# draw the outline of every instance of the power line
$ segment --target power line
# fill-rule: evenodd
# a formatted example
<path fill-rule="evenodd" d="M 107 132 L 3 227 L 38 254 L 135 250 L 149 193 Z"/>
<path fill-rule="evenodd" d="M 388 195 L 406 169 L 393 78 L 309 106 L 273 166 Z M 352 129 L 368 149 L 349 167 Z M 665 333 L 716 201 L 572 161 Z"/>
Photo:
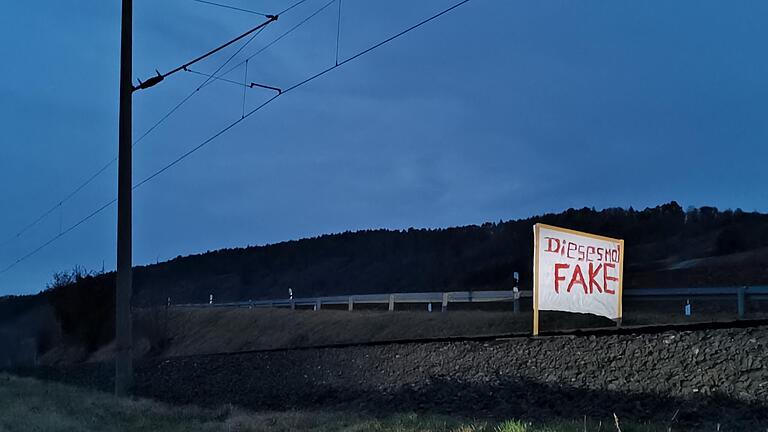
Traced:
<path fill-rule="evenodd" d="M 225 76 L 245 63 L 245 61 L 249 61 L 275 44 L 306 23 L 338 0 L 330 0 L 311 14 L 288 30 L 254 53 L 241 62 L 236 64 L 225 72 L 218 76 Z"/>
<path fill-rule="evenodd" d="M 362 51 L 339 63 L 329 67 L 290 87 L 269 99 L 243 116 L 198 145 L 180 156 L 176 159 L 140 182 L 134 187 L 138 187 L 150 181 L 165 171 L 169 169 L 208 144 L 221 135 L 229 130 L 279 97 L 308 83 L 343 65 L 348 63 L 374 50 L 451 11 L 470 1 L 471 0 L 463 0 L 458 3 L 378 43 Z"/>
<path fill-rule="evenodd" d="M 83 189 L 91 183 L 109 168 L 117 162 L 117 156 L 113 158 L 73 190 L 66 196 L 16 233 L 0 243 L 0 247 L 4 247 L 21 237 L 25 233 L 40 223 L 65 203 L 69 201 Z M 178 103 L 161 118 L 157 121 L 138 138 L 133 142 L 133 146 L 135 146 L 150 134 L 190 99 L 204 86 L 212 79 L 209 77 Z M 266 27 L 263 27 L 253 34 L 249 40 L 220 66 L 217 72 L 225 66 L 251 42 Z M 227 81 L 225 78 L 221 80 Z"/>
<path fill-rule="evenodd" d="M 197 75 L 207 77 L 214 80 L 224 82 L 243 87 L 248 87 L 247 84 L 224 78 L 215 76 L 211 74 L 200 72 L 189 68 L 185 71 Z"/>
<path fill-rule="evenodd" d="M 214 134 L 196 146 L 192 148 L 136 184 L 132 187 L 132 191 L 144 185 L 213 141 L 231 129 L 281 96 L 289 92 L 309 83 L 331 71 L 344 65 L 404 35 L 471 1 L 463 0 L 450 7 L 425 19 L 414 25 L 340 62 L 321 71 L 275 95 L 241 117 Z M 59 234 L 29 253 L 23 256 L 2 270 L 0 270 L 0 275 L 5 273 L 35 254 L 55 241 L 105 210 L 117 201 L 116 198 L 105 204 Z"/>
<path fill-rule="evenodd" d="M 37 225 L 59 208 L 66 202 L 73 198 L 76 194 L 84 188 L 94 180 L 113 164 L 117 161 L 117 158 L 113 158 L 89 178 L 78 186 L 64 198 L 44 212 L 40 216 L 20 230 L 14 235 L 10 237 L 0 244 L 0 247 L 4 247 L 15 240 L 19 238 L 30 229 Z"/>
<path fill-rule="evenodd" d="M 279 94 L 283 91 L 279 88 L 272 86 L 265 85 L 252 82 L 247 84 L 247 75 L 245 82 L 240 82 L 201 72 L 190 69 L 187 69 L 187 72 L 198 75 L 213 78 L 211 79 L 224 82 L 244 88 L 244 92 L 247 89 L 251 89 L 255 87 L 267 89 L 277 91 Z"/>
<path fill-rule="evenodd" d="M 98 208 L 87 216 L 83 218 L 76 223 L 41 245 L 37 248 L 23 256 L 19 258 L 13 263 L 9 265 L 0 271 L 0 274 L 5 273 L 23 261 L 34 255 L 41 250 L 65 235 L 78 227 L 117 202 L 117 198 L 116 198 Z"/>
<path fill-rule="evenodd" d="M 335 54 L 336 64 L 338 64 L 339 52 L 340 33 L 341 23 L 341 12 L 342 0 L 338 0 L 338 11 L 337 24 L 336 45 L 336 52 Z"/>
<path fill-rule="evenodd" d="M 70 200 L 82 190 L 96 179 L 110 167 L 117 162 L 117 157 L 114 157 L 97 171 L 73 190 L 66 196 L 16 233 L 0 243 L 0 247 L 4 247 L 19 238 L 29 230 L 37 225 L 45 219 L 62 205 Z M 211 78 L 215 79 L 220 78 L 211 75 L 184 98 L 178 102 L 175 106 L 143 133 L 133 144 L 135 146 L 149 135 L 187 102 L 200 90 L 211 82 Z M 258 51 L 247 58 L 246 61 L 253 58 L 285 37 L 325 9 L 336 0 L 331 0 L 303 20 L 275 39 Z M 253 36 L 233 55 L 229 57 L 223 65 L 227 64 L 246 46 L 254 39 L 255 35 Z M 299 1 L 279 14 L 282 15 L 305 1 Z M 226 75 L 244 63 L 242 61 L 220 76 Z"/>
<path fill-rule="evenodd" d="M 242 114 L 240 115 L 244 116 L 246 103 L 246 97 L 247 91 L 246 93 L 246 89 L 244 86 L 243 91 L 242 110 Z M 247 82 L 248 74 L 248 62 L 246 61 L 245 65 L 244 76 L 243 85 L 245 86 Z"/>
<path fill-rule="evenodd" d="M 141 136 L 134 142 L 134 146 L 148 135 L 190 99 L 206 85 L 210 82 L 211 78 L 217 78 L 215 77 L 208 77 L 190 93 L 175 106 Z M 231 60 L 253 41 L 266 27 L 263 27 L 254 34 L 233 54 L 216 70 L 218 71 L 231 61 Z M 110 163 L 114 163 L 117 159 L 116 158 Z M 188 68 L 187 71 L 191 71 Z"/>
<path fill-rule="evenodd" d="M 299 0 L 291 6 L 282 11 L 277 14 L 280 15 L 281 15 L 289 11 L 307 1 L 308 0 Z"/>
<path fill-rule="evenodd" d="M 215 78 L 215 75 L 219 72 L 233 59 L 257 37 L 267 26 L 262 27 L 247 40 L 245 44 L 244 44 L 235 52 L 223 63 L 217 68 L 215 72 L 200 85 L 197 89 L 199 90 L 208 83 L 211 79 Z M 184 67 L 184 70 L 187 70 L 187 67 Z"/>
<path fill-rule="evenodd" d="M 259 32 L 269 24 L 277 20 L 279 16 L 275 15 L 268 15 L 266 21 L 258 25 L 237 37 L 201 55 L 194 59 L 163 74 L 157 72 L 157 75 L 150 78 L 143 82 L 139 79 L 139 85 L 133 87 L 133 91 L 149 88 L 159 83 L 169 76 L 181 71 L 194 64 L 214 54 L 253 33 L 258 31 Z"/>
<path fill-rule="evenodd" d="M 269 15 L 267 14 L 245 9 L 231 6 L 212 2 L 204 0 L 192 0 L 199 3 L 201 3 L 224 8 L 244 12 L 262 16 L 266 17 Z"/>

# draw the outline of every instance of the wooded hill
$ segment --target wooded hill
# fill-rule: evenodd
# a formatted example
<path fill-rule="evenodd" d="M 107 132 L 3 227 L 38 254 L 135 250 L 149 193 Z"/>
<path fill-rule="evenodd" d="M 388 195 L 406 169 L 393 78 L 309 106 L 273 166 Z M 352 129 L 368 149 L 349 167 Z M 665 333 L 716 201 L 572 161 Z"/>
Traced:
<path fill-rule="evenodd" d="M 737 210 L 720 211 L 713 207 L 689 208 L 686 212 L 675 202 L 643 210 L 611 208 L 600 211 L 585 208 L 512 221 L 443 229 L 373 230 L 340 233 L 264 246 L 229 249 L 176 258 L 168 262 L 136 268 L 133 276 L 136 305 L 164 304 L 168 296 L 175 302 L 206 302 L 210 293 L 218 301 L 281 298 L 292 288 L 296 297 L 344 294 L 489 289 L 509 289 L 513 271 L 520 272 L 522 288 L 530 286 L 532 255 L 532 225 L 539 222 L 626 239 L 626 286 L 690 286 L 755 284 L 766 282 L 768 251 L 760 249 L 768 246 L 768 215 Z M 79 279 L 76 285 L 113 288 L 114 273 Z"/>
<path fill-rule="evenodd" d="M 176 258 L 168 262 L 135 268 L 134 277 L 134 302 L 135 306 L 164 305 L 169 296 L 173 303 L 203 303 L 213 294 L 217 302 L 257 299 L 286 298 L 290 287 L 297 297 L 371 293 L 511 289 L 513 271 L 519 271 L 523 290 L 531 286 L 533 224 L 538 222 L 626 239 L 625 287 L 710 286 L 768 284 L 768 215 L 738 210 L 720 211 L 713 207 L 690 208 L 684 211 L 675 201 L 663 205 L 642 210 L 611 208 L 599 211 L 587 208 L 576 209 L 519 220 L 443 229 L 371 230 L 333 234 L 264 246 L 229 249 Z M 96 322 L 111 322 L 113 315 L 115 274 L 108 273 L 92 276 L 77 275 L 59 278 L 54 287 L 36 296 L 0 298 L 0 322 L 10 320 L 37 305 L 52 304 L 63 331 Z M 111 337 L 109 324 L 99 339 Z"/>
<path fill-rule="evenodd" d="M 522 288 L 530 287 L 533 243 L 532 224 L 539 222 L 626 239 L 626 286 L 691 286 L 752 284 L 766 282 L 767 253 L 759 248 L 768 247 L 768 215 L 703 207 L 684 210 L 675 202 L 641 210 L 613 208 L 598 211 L 586 208 L 520 220 L 444 229 L 373 230 L 335 234 L 259 247 L 228 249 L 175 259 L 161 264 L 137 268 L 135 274 L 136 304 L 163 304 L 168 296 L 175 302 L 206 302 L 210 293 L 219 301 L 284 298 L 292 287 L 296 297 L 371 293 L 510 289 L 513 271 L 520 272 Z M 716 258 L 745 252 L 745 256 L 729 260 Z"/>

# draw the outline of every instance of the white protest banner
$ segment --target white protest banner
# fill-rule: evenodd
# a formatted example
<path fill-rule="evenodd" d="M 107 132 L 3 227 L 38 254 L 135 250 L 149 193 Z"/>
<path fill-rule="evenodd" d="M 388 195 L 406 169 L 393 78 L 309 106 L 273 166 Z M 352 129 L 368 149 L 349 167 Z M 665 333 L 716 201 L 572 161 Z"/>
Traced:
<path fill-rule="evenodd" d="M 622 293 L 624 241 L 596 235 L 542 224 L 535 224 L 534 232 L 534 335 L 538 334 L 538 310 L 560 311 L 595 314 L 619 321 L 622 316 Z"/>

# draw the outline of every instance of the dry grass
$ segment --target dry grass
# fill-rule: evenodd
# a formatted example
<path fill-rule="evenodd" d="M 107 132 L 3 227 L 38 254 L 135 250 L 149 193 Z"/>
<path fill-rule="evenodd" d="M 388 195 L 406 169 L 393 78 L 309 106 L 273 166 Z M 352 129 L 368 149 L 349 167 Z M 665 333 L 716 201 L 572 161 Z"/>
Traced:
<path fill-rule="evenodd" d="M 168 342 L 163 350 L 154 352 L 165 357 L 267 349 L 301 347 L 345 343 L 354 343 L 411 338 L 423 338 L 493 334 L 524 331 L 530 327 L 530 318 L 524 319 L 509 312 L 489 311 L 452 311 L 448 313 L 417 311 L 400 311 L 393 313 L 382 311 L 299 310 L 277 309 L 220 308 L 212 309 L 173 309 L 168 310 L 168 322 L 159 323 Z M 147 332 L 136 331 L 135 352 L 139 357 L 151 354 L 152 343 L 141 335 Z M 110 343 L 89 356 L 88 361 L 105 361 L 113 358 L 114 344 Z M 155 322 L 155 312 L 147 310 L 137 310 L 135 328 L 147 329 L 147 321 Z M 53 351 L 42 358 L 44 365 L 68 361 Z"/>
<path fill-rule="evenodd" d="M 531 332 L 531 312 L 512 313 L 510 304 L 509 309 L 499 308 L 492 310 L 451 310 L 446 313 L 437 312 L 429 313 L 422 309 L 396 312 L 361 310 L 353 311 L 324 309 L 320 311 L 277 309 L 215 308 L 137 310 L 135 317 L 135 354 L 140 357 L 149 355 L 176 356 L 312 346 L 406 339 L 472 336 Z M 624 320 L 626 326 L 665 323 L 688 323 L 735 319 L 735 302 L 699 301 L 694 305 L 694 317 L 682 316 L 682 303 L 678 300 L 633 303 L 628 301 L 630 306 Z M 590 315 L 543 312 L 540 324 L 545 331 L 613 326 L 610 321 Z M 76 351 L 59 348 L 45 354 L 40 360 L 44 365 L 84 360 L 71 357 Z M 88 356 L 87 361 L 103 361 L 112 359 L 114 346 L 111 342 Z M 753 312 L 754 317 L 767 315 Z"/>
<path fill-rule="evenodd" d="M 388 312 L 323 310 L 319 311 L 274 309 L 171 309 L 168 329 L 171 342 L 164 354 L 168 356 L 264 349 L 375 341 L 408 338 L 437 337 L 488 334 L 521 331 L 530 324 L 509 312 L 454 311 L 446 313 L 418 311 Z"/>
<path fill-rule="evenodd" d="M 428 415 L 406 414 L 380 418 L 345 412 L 250 412 L 230 405 L 211 410 L 188 406 L 176 407 L 144 399 L 118 399 L 111 395 L 33 379 L 0 374 L 0 432 L 128 431 L 179 432 L 184 431 L 327 432 L 581 432 L 585 430 L 581 421 L 563 422 L 537 426 L 517 421 L 497 423 Z M 646 432 L 667 430 L 661 427 L 622 425 L 624 432 Z M 589 422 L 589 432 L 597 431 L 597 423 Z M 612 430 L 603 426 L 604 431 Z"/>
<path fill-rule="evenodd" d="M 515 314 L 511 310 L 452 310 L 448 312 L 400 311 L 393 313 L 382 311 L 297 310 L 232 308 L 234 309 L 170 309 L 167 331 L 170 342 L 162 354 L 169 356 L 311 346 L 418 338 L 455 337 L 530 332 L 532 316 L 528 311 Z M 696 304 L 696 317 L 682 317 L 682 306 L 673 302 L 643 305 L 653 310 L 627 313 L 625 325 L 704 321 L 732 318 L 732 311 L 719 311 L 720 305 Z M 610 321 L 587 315 L 550 312 L 542 315 L 542 327 L 548 330 L 610 326 Z"/>

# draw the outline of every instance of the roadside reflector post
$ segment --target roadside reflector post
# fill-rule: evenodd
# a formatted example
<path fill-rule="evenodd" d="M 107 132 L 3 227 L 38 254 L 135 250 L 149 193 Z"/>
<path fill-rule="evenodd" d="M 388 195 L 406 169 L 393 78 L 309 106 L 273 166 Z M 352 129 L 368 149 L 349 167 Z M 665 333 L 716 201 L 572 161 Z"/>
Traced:
<path fill-rule="evenodd" d="M 533 228 L 534 230 L 534 253 L 533 272 L 534 270 L 533 279 L 533 302 L 532 306 L 533 310 L 532 317 L 533 317 L 532 334 L 535 337 L 539 335 L 539 254 L 540 232 L 540 224 L 535 224 Z"/>
<path fill-rule="evenodd" d="M 520 296 L 519 291 L 519 274 L 516 270 L 513 274 L 512 280 L 513 288 L 512 288 L 514 300 L 513 307 L 513 313 L 518 314 L 520 310 L 519 301 Z"/>
<path fill-rule="evenodd" d="M 449 297 L 447 292 L 444 292 L 442 295 L 442 308 L 441 310 L 442 312 L 446 312 L 448 308 Z"/>
<path fill-rule="evenodd" d="M 321 310 L 321 308 L 322 302 L 320 298 L 318 298 L 316 299 L 315 310 L 317 311 Z"/>
<path fill-rule="evenodd" d="M 519 303 L 520 295 L 519 290 L 517 286 L 516 285 L 513 289 L 513 298 L 514 296 L 513 303 L 513 313 L 515 314 L 519 314 L 520 310 L 520 301 Z"/>
<path fill-rule="evenodd" d="M 390 294 L 389 299 L 389 305 L 388 310 L 391 312 L 395 311 L 394 310 L 395 298 L 394 294 Z"/>
<path fill-rule="evenodd" d="M 289 299 L 291 300 L 289 301 L 291 310 L 295 310 L 296 306 L 295 305 L 295 301 L 293 299 Z"/>
<path fill-rule="evenodd" d="M 746 287 L 739 287 L 737 291 L 737 302 L 738 318 L 742 320 L 745 316 L 746 306 Z"/>
<path fill-rule="evenodd" d="M 353 311 L 354 307 L 354 300 L 353 296 L 349 296 L 348 303 L 348 311 Z"/>

